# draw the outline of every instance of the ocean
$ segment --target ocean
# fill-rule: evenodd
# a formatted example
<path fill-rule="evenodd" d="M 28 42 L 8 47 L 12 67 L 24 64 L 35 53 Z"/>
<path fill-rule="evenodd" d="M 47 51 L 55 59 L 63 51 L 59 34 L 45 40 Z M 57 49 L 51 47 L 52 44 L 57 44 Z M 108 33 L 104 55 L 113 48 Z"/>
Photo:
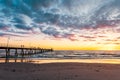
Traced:
<path fill-rule="evenodd" d="M 44 53 L 32 56 L 35 58 L 51 58 L 66 59 L 115 59 L 113 58 L 118 59 L 120 58 L 120 51 L 109 51 L 99 50 L 101 51 L 97 50 L 90 51 L 88 50 L 82 50 L 78 51 L 70 50 L 72 51 L 68 50 L 63 50 L 65 51 L 61 50 L 63 51 L 59 50 L 57 51 Z"/>
<path fill-rule="evenodd" d="M 45 59 L 49 58 L 53 59 L 51 58 L 62 59 L 119 59 L 120 57 L 120 51 L 115 50 L 113 51 L 109 51 L 105 50 L 107 51 L 103 50 L 77 50 L 79 51 L 75 50 L 56 50 L 52 52 L 47 52 L 34 55 L 29 56 L 29 58 L 38 58 L 42 59 L 45 58 Z M 4 50 L 0 50 L 0 57 L 5 57 L 5 51 Z M 13 56 L 14 56 L 14 52 L 16 52 L 12 50 L 10 55 Z M 20 51 L 17 52 L 20 54 Z M 26 56 L 25 56 L 26 58 L 28 57 Z"/>

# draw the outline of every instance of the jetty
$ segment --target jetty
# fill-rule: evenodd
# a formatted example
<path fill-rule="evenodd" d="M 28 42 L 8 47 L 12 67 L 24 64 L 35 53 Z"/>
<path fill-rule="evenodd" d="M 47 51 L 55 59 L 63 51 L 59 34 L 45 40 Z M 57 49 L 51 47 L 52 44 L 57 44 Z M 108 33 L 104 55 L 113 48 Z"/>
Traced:
<path fill-rule="evenodd" d="M 20 56 L 21 59 L 21 62 L 23 62 L 23 60 L 25 56 L 35 55 L 35 54 L 41 54 L 41 53 L 45 53 L 45 52 L 52 52 L 53 50 L 52 48 L 47 49 L 47 48 L 40 48 L 40 47 L 26 47 L 24 45 L 21 45 L 21 46 L 5 46 L 5 45 L 0 45 L 0 50 L 5 50 L 5 59 L 7 60 L 5 62 L 9 62 L 9 58 L 11 58 L 11 54 L 12 54 L 12 58 L 15 58 L 15 63 L 17 61 L 18 56 Z M 11 51 L 12 51 L 12 52 Z M 14 52 L 13 52 L 14 51 Z M 14 54 L 13 53 L 14 53 Z M 13 56 L 14 55 L 14 56 Z"/>

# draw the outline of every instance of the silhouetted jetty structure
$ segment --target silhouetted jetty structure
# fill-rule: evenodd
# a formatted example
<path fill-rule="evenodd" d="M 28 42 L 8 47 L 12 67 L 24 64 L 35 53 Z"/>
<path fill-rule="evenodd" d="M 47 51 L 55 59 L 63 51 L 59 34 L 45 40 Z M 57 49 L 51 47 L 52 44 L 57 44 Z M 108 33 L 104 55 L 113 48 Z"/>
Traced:
<path fill-rule="evenodd" d="M 23 58 L 26 56 L 35 55 L 36 54 L 40 54 L 46 52 L 51 52 L 54 50 L 52 48 L 48 49 L 44 48 L 41 48 L 37 47 L 39 48 L 31 47 L 33 48 L 25 47 L 23 46 L 25 45 L 22 45 L 19 47 L 5 46 L 0 46 L 0 49 L 5 50 L 6 57 L 4 58 L 6 58 L 6 62 L 9 62 L 9 59 L 11 55 L 9 54 L 11 54 L 11 50 L 15 51 L 14 52 L 14 56 L 15 60 L 15 63 L 19 55 L 20 57 L 21 55 L 21 62 L 23 62 Z M 12 53 L 12 55 L 13 55 L 13 54 Z"/>

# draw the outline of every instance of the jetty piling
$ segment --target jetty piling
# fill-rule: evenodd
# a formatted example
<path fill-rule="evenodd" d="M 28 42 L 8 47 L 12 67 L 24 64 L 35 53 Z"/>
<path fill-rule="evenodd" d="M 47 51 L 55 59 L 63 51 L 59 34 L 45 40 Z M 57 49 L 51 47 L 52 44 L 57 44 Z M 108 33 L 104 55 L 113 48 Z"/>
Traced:
<path fill-rule="evenodd" d="M 6 60 L 5 62 L 7 62 L 5 63 L 9 62 L 9 58 L 11 58 L 11 55 L 10 56 L 11 52 L 9 51 L 14 50 L 15 51 L 14 53 L 14 57 L 13 55 L 12 59 L 13 57 L 16 63 L 17 61 L 18 56 L 21 56 L 21 62 L 25 62 L 23 61 L 25 57 L 26 56 L 30 57 L 31 55 L 40 54 L 46 52 L 51 52 L 54 50 L 52 48 L 48 49 L 42 48 L 34 48 L 36 47 L 32 48 L 24 47 L 24 45 L 20 46 L 22 47 L 16 47 L 10 46 L 12 47 L 8 46 L 0 46 L 0 50 L 3 49 L 1 50 L 5 50 L 6 58 L 5 56 Z M 20 52 L 20 53 L 19 54 L 19 52 Z"/>

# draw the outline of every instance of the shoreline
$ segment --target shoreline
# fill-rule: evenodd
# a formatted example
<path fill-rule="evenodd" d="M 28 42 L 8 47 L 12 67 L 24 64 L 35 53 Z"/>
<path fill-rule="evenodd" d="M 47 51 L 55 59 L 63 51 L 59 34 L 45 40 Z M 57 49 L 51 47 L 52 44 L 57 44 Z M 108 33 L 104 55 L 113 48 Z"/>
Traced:
<path fill-rule="evenodd" d="M 29 63 L 39 64 L 50 63 L 71 63 L 69 62 L 74 63 L 74 62 L 81 63 L 95 63 L 108 64 L 120 64 L 120 59 L 61 59 L 51 58 L 53 59 L 50 58 L 46 59 L 48 58 L 44 58 L 40 59 L 42 58 L 37 59 L 39 58 L 35 58 L 21 59 L 20 58 L 15 61 L 18 62 L 20 63 L 22 59 L 24 61 L 22 62 Z M 0 63 L 5 63 L 5 58 L 0 58 Z M 9 62 L 7 63 L 12 62 L 13 62 L 14 64 L 15 60 L 16 59 L 11 59 L 13 58 L 9 59 Z"/>

